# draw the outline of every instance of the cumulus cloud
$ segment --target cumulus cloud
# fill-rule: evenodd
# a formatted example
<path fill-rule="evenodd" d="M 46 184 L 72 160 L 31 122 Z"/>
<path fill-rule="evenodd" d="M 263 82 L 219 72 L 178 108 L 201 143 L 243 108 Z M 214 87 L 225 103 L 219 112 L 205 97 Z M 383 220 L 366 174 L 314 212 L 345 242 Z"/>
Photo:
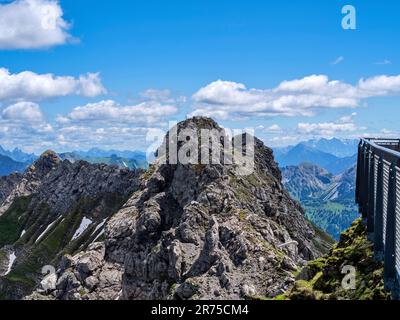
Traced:
<path fill-rule="evenodd" d="M 318 136 L 332 136 L 343 133 L 349 133 L 367 129 L 365 127 L 361 127 L 357 126 L 354 122 L 354 117 L 358 114 L 354 113 L 352 115 L 343 117 L 338 120 L 334 122 L 309 123 L 299 123 L 297 127 L 298 133 L 303 134 Z"/>
<path fill-rule="evenodd" d="M 53 148 L 58 148 L 62 150 L 71 150 L 75 149 L 82 150 L 87 150 L 96 146 L 105 149 L 132 150 L 145 150 L 149 142 L 146 139 L 146 135 L 149 130 L 153 130 L 152 127 L 131 126 L 117 125 L 94 127 L 81 124 L 72 124 L 57 128 L 56 133 L 54 135 Z"/>
<path fill-rule="evenodd" d="M 138 124 L 139 123 L 152 124 L 160 122 L 168 116 L 175 114 L 178 110 L 176 106 L 170 105 L 164 105 L 156 101 L 149 101 L 131 106 L 123 106 L 112 100 L 104 100 L 99 102 L 86 104 L 87 105 L 74 108 L 70 113 L 65 116 L 58 116 L 57 120 L 59 123 L 82 122 L 92 122 L 90 123 L 103 122 L 132 123 Z"/>
<path fill-rule="evenodd" d="M 278 132 L 282 131 L 282 129 L 279 125 L 275 124 L 267 128 L 267 131 L 274 132 Z"/>
<path fill-rule="evenodd" d="M 166 89 L 162 90 L 156 89 L 148 89 L 140 93 L 140 96 L 143 98 L 151 100 L 165 101 L 170 99 L 172 94 L 170 90 Z"/>
<path fill-rule="evenodd" d="M 39 101 L 45 99 L 73 95 L 79 95 L 87 97 L 94 97 L 106 93 L 106 89 L 102 85 L 99 73 L 89 73 L 76 78 L 69 76 L 56 76 L 52 74 L 38 74 L 30 71 L 26 71 L 15 74 L 10 73 L 9 69 L 0 68 L 0 101 Z"/>
<path fill-rule="evenodd" d="M 25 49 L 49 47 L 63 44 L 72 38 L 68 32 L 70 26 L 63 18 L 63 11 L 58 0 L 17 0 L 12 2 L 4 4 L 0 4 L 0 49 Z"/>
<path fill-rule="evenodd" d="M 14 104 L 7 107 L 1 112 L 1 119 L 6 120 L 12 121 L 13 120 L 31 122 L 38 122 L 43 121 L 44 117 L 39 105 L 35 103 L 29 102 L 21 102 Z"/>
<path fill-rule="evenodd" d="M 382 96 L 392 95 L 396 95 L 400 93 L 400 75 L 394 76 L 380 75 L 382 76 L 377 76 L 365 79 L 361 79 L 359 82 L 358 87 L 361 96 L 365 97 Z"/>
<path fill-rule="evenodd" d="M 360 80 L 355 86 L 338 80 L 331 80 L 325 75 L 312 75 L 299 79 L 284 81 L 274 88 L 266 89 L 248 89 L 244 84 L 227 81 L 218 80 L 202 88 L 192 96 L 195 110 L 189 115 L 204 115 L 224 119 L 235 117 L 266 116 L 313 116 L 318 109 L 335 108 L 356 108 L 360 106 L 364 99 L 381 96 L 400 95 L 400 76 L 388 76 L 384 75 Z"/>
<path fill-rule="evenodd" d="M 46 122 L 43 112 L 38 104 L 31 102 L 19 102 L 8 106 L 0 110 L 0 144 L 7 146 L 12 149 L 18 146 L 26 148 L 40 148 L 43 142 L 47 140 L 53 133 L 54 129 L 50 124 Z M 48 139 L 51 141 L 54 139 Z"/>
<path fill-rule="evenodd" d="M 171 90 L 167 89 L 160 90 L 158 89 L 147 89 L 139 94 L 140 98 L 145 101 L 156 101 L 164 103 L 180 105 L 186 102 L 187 102 L 187 100 L 186 96 L 175 96 Z"/>
<path fill-rule="evenodd" d="M 143 116 L 149 112 L 142 112 L 136 119 L 120 120 L 128 114 L 123 111 L 118 121 L 116 115 L 104 112 L 96 118 L 93 114 L 101 109 L 80 109 L 80 112 L 87 112 L 87 114 L 69 114 L 63 117 L 59 116 L 58 120 L 53 126 L 45 121 L 39 106 L 33 103 L 20 103 L 9 106 L 0 111 L 0 144 L 11 149 L 18 146 L 31 152 L 40 153 L 49 148 L 61 152 L 77 149 L 86 150 L 95 146 L 107 149 L 145 150 L 150 141 L 146 141 L 147 132 L 163 125 L 162 118 L 152 124 L 148 123 L 149 119 Z M 111 104 L 103 103 L 104 108 L 111 107 L 111 113 L 115 112 L 114 108 L 125 108 Z"/>
<path fill-rule="evenodd" d="M 154 141 L 146 141 L 146 135 L 150 130 L 168 129 L 168 117 L 178 114 L 178 106 L 148 98 L 148 100 L 132 105 L 123 105 L 111 100 L 106 100 L 75 107 L 68 113 L 58 115 L 54 124 L 47 123 L 39 105 L 33 102 L 19 102 L 0 109 L 0 144 L 12 147 L 18 146 L 39 153 L 49 148 L 59 151 L 65 151 L 89 149 L 95 146 L 107 149 L 145 150 Z"/>
<path fill-rule="evenodd" d="M 266 127 L 262 125 L 258 126 L 257 129 L 263 131 L 267 133 L 278 133 L 282 131 L 282 128 L 277 124 L 273 124 L 272 126 Z"/>
<path fill-rule="evenodd" d="M 359 128 L 353 123 L 339 123 L 325 122 L 323 123 L 299 123 L 298 126 L 298 131 L 302 133 L 312 134 L 317 135 L 333 135 L 338 132 L 350 132 L 355 131 Z"/>

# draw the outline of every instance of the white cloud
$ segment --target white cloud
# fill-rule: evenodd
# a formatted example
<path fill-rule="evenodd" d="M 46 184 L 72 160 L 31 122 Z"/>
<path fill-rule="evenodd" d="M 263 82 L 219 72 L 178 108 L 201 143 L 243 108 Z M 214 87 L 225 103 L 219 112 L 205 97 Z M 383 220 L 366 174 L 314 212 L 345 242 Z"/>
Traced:
<path fill-rule="evenodd" d="M 0 111 L 0 144 L 13 148 L 17 146 L 39 153 L 49 148 L 60 152 L 69 151 L 76 149 L 85 150 L 95 147 L 107 149 L 145 150 L 153 141 L 146 141 L 146 135 L 149 130 L 164 129 L 168 128 L 167 118 L 177 114 L 179 108 L 174 105 L 154 100 L 149 100 L 133 105 L 122 105 L 110 99 L 73 108 L 69 113 L 57 116 L 54 125 L 47 123 L 44 118 L 39 106 L 32 102 L 19 102 Z"/>
<path fill-rule="evenodd" d="M 257 92 L 247 92 L 244 84 L 227 81 L 218 80 L 214 82 L 201 89 L 196 93 L 193 96 L 194 101 L 213 104 L 228 105 L 246 105 L 254 103 L 258 101 L 258 97 Z"/>
<path fill-rule="evenodd" d="M 267 131 L 273 132 L 277 132 L 282 131 L 282 129 L 279 125 L 275 124 L 267 128 Z"/>
<path fill-rule="evenodd" d="M 49 47 L 66 43 L 71 37 L 68 32 L 70 26 L 63 18 L 63 11 L 58 1 L 54 0 L 17 0 L 10 3 L 0 4 L 0 49 L 25 49 Z"/>
<path fill-rule="evenodd" d="M 282 131 L 282 128 L 277 124 L 273 124 L 272 126 L 266 127 L 262 125 L 258 126 L 256 129 L 260 130 L 267 133 L 278 133 Z"/>
<path fill-rule="evenodd" d="M 79 95 L 89 97 L 94 97 L 106 93 L 106 90 L 101 83 L 100 75 L 97 73 L 89 73 L 76 78 L 69 76 L 56 76 L 52 74 L 38 74 L 30 71 L 26 71 L 15 74 L 11 74 L 8 69 L 0 68 L 0 101 L 37 101 L 45 99 L 70 95 Z"/>
<path fill-rule="evenodd" d="M 195 110 L 189 115 L 205 115 L 223 119 L 235 117 L 266 116 L 313 116 L 319 109 L 334 108 L 355 108 L 360 106 L 363 100 L 373 97 L 392 95 L 400 95 L 400 76 L 388 76 L 384 75 L 361 80 L 355 85 L 336 80 L 331 80 L 325 75 L 313 75 L 289 81 L 284 81 L 274 88 L 268 89 L 247 89 L 244 84 L 227 81 L 218 80 L 202 88 L 192 96 Z"/>
<path fill-rule="evenodd" d="M 106 122 L 129 123 L 136 123 L 155 124 L 164 121 L 165 117 L 170 116 L 177 113 L 178 109 L 172 105 L 164 105 L 156 101 L 149 101 L 141 103 L 137 105 L 129 106 L 122 106 L 112 100 L 106 100 L 95 103 L 90 103 L 84 106 L 74 108 L 70 113 L 65 116 L 60 116 L 56 119 L 59 123 L 80 122 Z"/>
<path fill-rule="evenodd" d="M 333 122 L 309 123 L 299 123 L 297 127 L 298 133 L 303 134 L 318 136 L 334 136 L 338 134 L 355 132 L 357 131 L 364 130 L 367 128 L 357 126 L 354 122 L 354 117 L 358 114 L 354 113 L 352 115 L 343 117 L 337 121 Z"/>
<path fill-rule="evenodd" d="M 344 57 L 342 56 L 337 57 L 334 61 L 331 62 L 332 65 L 336 65 L 339 64 L 344 61 Z"/>
<path fill-rule="evenodd" d="M 165 101 L 170 99 L 172 94 L 170 90 L 166 89 L 164 90 L 152 89 L 148 89 L 140 93 L 140 96 L 143 98 L 151 100 Z"/>
<path fill-rule="evenodd" d="M 400 92 L 400 75 L 394 76 L 381 75 L 365 79 L 361 79 L 359 82 L 358 87 L 360 91 L 361 96 L 369 97 L 376 96 L 383 96 L 399 94 Z"/>
<path fill-rule="evenodd" d="M 327 122 L 323 123 L 298 123 L 298 131 L 302 133 L 317 135 L 325 136 L 326 135 L 333 135 L 338 132 L 352 132 L 358 130 L 358 127 L 353 123 L 340 123 Z"/>
<path fill-rule="evenodd" d="M 38 122 L 43 121 L 44 117 L 39 105 L 35 103 L 29 102 L 21 102 L 14 104 L 7 107 L 1 112 L 1 118 L 5 120 L 12 120 L 32 122 Z"/>
<path fill-rule="evenodd" d="M 142 98 L 141 102 L 142 101 L 156 101 L 161 102 L 165 104 L 170 104 L 181 105 L 187 102 L 187 97 L 182 95 L 180 96 L 175 96 L 171 90 L 167 89 L 162 90 L 156 89 L 147 89 L 139 94 L 140 98 Z"/>
<path fill-rule="evenodd" d="M 105 88 L 103 86 L 101 82 L 100 75 L 99 73 L 88 73 L 85 75 L 81 75 L 79 76 L 79 80 L 76 80 L 76 94 L 81 95 L 87 97 L 93 97 L 101 95 L 106 93 L 107 92 Z"/>
<path fill-rule="evenodd" d="M 7 146 L 12 149 L 18 146 L 30 149 L 40 148 L 45 141 L 53 141 L 51 137 L 55 129 L 50 124 L 46 122 L 43 113 L 38 104 L 31 102 L 18 102 L 18 103 L 10 105 L 0 110 L 0 144 Z"/>
<path fill-rule="evenodd" d="M 338 122 L 341 123 L 349 123 L 353 122 L 354 117 L 358 116 L 357 115 L 357 113 L 353 113 L 350 115 L 344 116 L 339 119 Z"/>

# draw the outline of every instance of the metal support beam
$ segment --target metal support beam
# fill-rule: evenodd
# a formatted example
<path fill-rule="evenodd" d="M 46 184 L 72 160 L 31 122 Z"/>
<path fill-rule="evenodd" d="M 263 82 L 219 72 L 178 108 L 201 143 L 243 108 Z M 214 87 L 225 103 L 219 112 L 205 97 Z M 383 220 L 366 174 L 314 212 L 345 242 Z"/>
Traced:
<path fill-rule="evenodd" d="M 385 288 L 390 291 L 394 289 L 394 287 L 396 280 L 395 255 L 396 226 L 396 167 L 393 163 L 390 168 L 389 179 L 389 183 L 388 196 L 386 233 L 385 248 L 384 272 L 385 282 Z"/>
<path fill-rule="evenodd" d="M 355 195 L 356 202 L 359 206 L 360 204 L 360 189 L 362 174 L 362 169 L 361 171 L 362 165 L 361 161 L 362 153 L 362 146 L 363 144 L 361 140 L 358 146 L 357 166 L 356 188 Z"/>
<path fill-rule="evenodd" d="M 369 188 L 369 181 L 370 161 L 370 150 L 369 146 L 365 146 L 364 157 L 364 172 L 363 191 L 363 201 L 364 205 L 362 207 L 362 216 L 365 220 L 366 219 L 368 215 L 369 194 L 368 190 Z"/>
<path fill-rule="evenodd" d="M 360 155 L 359 170 L 360 174 L 359 179 L 359 205 L 359 213 L 362 213 L 363 209 L 364 202 L 364 198 L 365 172 L 365 144 L 363 144 L 360 149 Z"/>
<path fill-rule="evenodd" d="M 369 156 L 369 167 L 368 190 L 369 198 L 367 210 L 367 225 L 368 239 L 373 240 L 374 227 L 375 223 L 375 168 L 375 158 L 374 154 L 371 153 Z"/>
<path fill-rule="evenodd" d="M 378 163 L 377 182 L 377 188 L 375 217 L 374 222 L 375 220 L 374 233 L 374 245 L 375 257 L 379 260 L 383 260 L 384 255 L 383 254 L 384 250 L 383 243 L 383 191 L 384 193 L 383 184 L 383 159 L 381 156 Z"/>

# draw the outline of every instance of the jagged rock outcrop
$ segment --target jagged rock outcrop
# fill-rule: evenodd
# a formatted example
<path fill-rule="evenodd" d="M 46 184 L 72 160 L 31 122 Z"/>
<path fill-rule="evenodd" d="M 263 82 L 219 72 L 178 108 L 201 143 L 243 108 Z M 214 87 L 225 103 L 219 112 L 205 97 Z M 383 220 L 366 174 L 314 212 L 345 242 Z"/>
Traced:
<path fill-rule="evenodd" d="M 331 201 L 351 198 L 353 201 L 355 190 L 356 170 L 356 166 L 354 166 L 339 175 L 335 176 L 324 169 L 316 165 L 308 163 L 304 163 L 297 166 L 291 166 L 283 168 L 283 184 L 296 199 L 302 200 L 319 199 L 323 201 Z"/>
<path fill-rule="evenodd" d="M 337 184 L 338 182 L 337 193 L 337 197 L 342 198 L 346 198 L 353 197 L 355 193 L 355 189 L 356 173 L 357 166 L 355 165 L 337 177 L 336 178 Z"/>
<path fill-rule="evenodd" d="M 9 208 L 14 201 L 16 199 L 23 196 L 28 196 L 34 192 L 39 186 L 49 172 L 54 169 L 56 165 L 61 161 L 56 154 L 51 151 L 47 151 L 32 165 L 28 167 L 27 171 L 23 174 L 17 174 L 13 180 L 18 182 L 12 185 L 12 187 L 4 199 L 0 199 L 0 216 L 9 209 Z"/>
<path fill-rule="evenodd" d="M 283 183 L 290 193 L 297 199 L 302 200 L 320 198 L 329 189 L 330 189 L 334 180 L 334 176 L 324 169 L 316 165 L 309 163 L 303 163 L 298 166 L 291 166 L 283 168 Z"/>
<path fill-rule="evenodd" d="M 9 196 L 15 188 L 17 184 L 19 184 L 22 178 L 22 174 L 15 173 L 8 176 L 2 177 L 0 177 L 0 204 L 2 204 Z"/>
<path fill-rule="evenodd" d="M 139 177 L 143 171 L 123 169 L 100 164 L 92 164 L 82 161 L 71 163 L 60 159 L 56 153 L 47 150 L 23 175 L 16 175 L 0 180 L 9 187 L 4 192 L 4 201 L 0 201 L 0 251 L 4 246 L 15 255 L 15 259 L 7 273 L 0 273 L 0 298 L 20 298 L 28 293 L 38 282 L 41 277 L 41 268 L 47 265 L 57 265 L 63 255 L 79 253 L 103 236 L 105 223 L 122 205 L 131 194 L 139 188 Z M 0 256 L 0 264 L 10 264 L 10 257 L 7 253 Z"/>
<path fill-rule="evenodd" d="M 77 266 L 85 259 L 96 260 L 90 250 L 82 256 L 71 258 L 76 262 L 68 267 L 60 267 L 57 274 L 59 278 L 56 290 L 52 293 L 54 297 L 70 299 L 100 298 L 114 299 L 117 294 L 119 299 L 236 299 L 260 296 L 276 296 L 288 289 L 294 282 L 293 272 L 307 261 L 320 256 L 323 250 L 320 240 L 306 219 L 300 205 L 292 199 L 282 186 L 280 170 L 274 160 L 272 151 L 259 140 L 255 139 L 255 169 L 252 174 L 239 176 L 236 164 L 170 164 L 167 148 L 161 148 L 156 161 L 142 177 L 140 187 L 106 225 L 104 265 L 120 265 L 122 275 L 121 286 L 115 286 L 106 296 L 102 295 L 104 283 L 97 271 L 82 274 Z M 229 142 L 223 131 L 213 120 L 206 118 L 192 118 L 177 125 L 177 132 L 212 129 L 219 133 L 210 139 L 222 147 Z M 73 284 L 66 287 L 64 279 L 73 273 Z M 184 143 L 178 142 L 178 151 L 186 152 Z M 102 270 L 99 265 L 95 270 Z M 79 295 L 80 291 L 88 294 Z M 207 149 L 206 154 L 212 153 Z"/>
<path fill-rule="evenodd" d="M 49 275 L 36 291 L 26 299 L 33 300 L 59 299 L 66 300 L 115 300 L 119 298 L 122 290 L 122 269 L 119 264 L 104 262 L 105 248 L 104 243 L 95 243 L 90 245 L 87 251 L 83 251 L 75 256 L 64 256 L 60 264 L 60 269 L 57 271 L 63 275 L 58 279 L 56 274 Z"/>

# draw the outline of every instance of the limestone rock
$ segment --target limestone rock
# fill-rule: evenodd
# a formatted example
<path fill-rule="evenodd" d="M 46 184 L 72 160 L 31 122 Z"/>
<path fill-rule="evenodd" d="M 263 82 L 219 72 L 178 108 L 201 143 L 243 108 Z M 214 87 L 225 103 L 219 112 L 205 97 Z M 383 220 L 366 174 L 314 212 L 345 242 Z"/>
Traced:
<path fill-rule="evenodd" d="M 307 221 L 299 204 L 291 198 L 281 183 L 282 177 L 271 150 L 255 137 L 255 172 L 249 175 L 238 175 L 237 164 L 173 164 L 165 147 L 159 149 L 157 160 L 141 178 L 138 189 L 106 225 L 104 246 L 94 247 L 67 260 L 58 272 L 57 299 L 241 299 L 249 297 L 273 297 L 285 291 L 293 282 L 293 271 L 321 254 L 318 244 L 320 240 L 315 234 L 313 228 Z M 210 129 L 217 133 L 209 139 L 223 148 L 230 140 L 216 122 L 207 118 L 196 117 L 177 124 L 177 132 L 184 130 L 200 132 L 201 129 Z M 280 246 L 286 243 L 298 243 L 297 250 Z M 184 150 L 184 145 L 179 142 L 178 151 Z M 206 154 L 214 151 L 205 149 Z"/>

